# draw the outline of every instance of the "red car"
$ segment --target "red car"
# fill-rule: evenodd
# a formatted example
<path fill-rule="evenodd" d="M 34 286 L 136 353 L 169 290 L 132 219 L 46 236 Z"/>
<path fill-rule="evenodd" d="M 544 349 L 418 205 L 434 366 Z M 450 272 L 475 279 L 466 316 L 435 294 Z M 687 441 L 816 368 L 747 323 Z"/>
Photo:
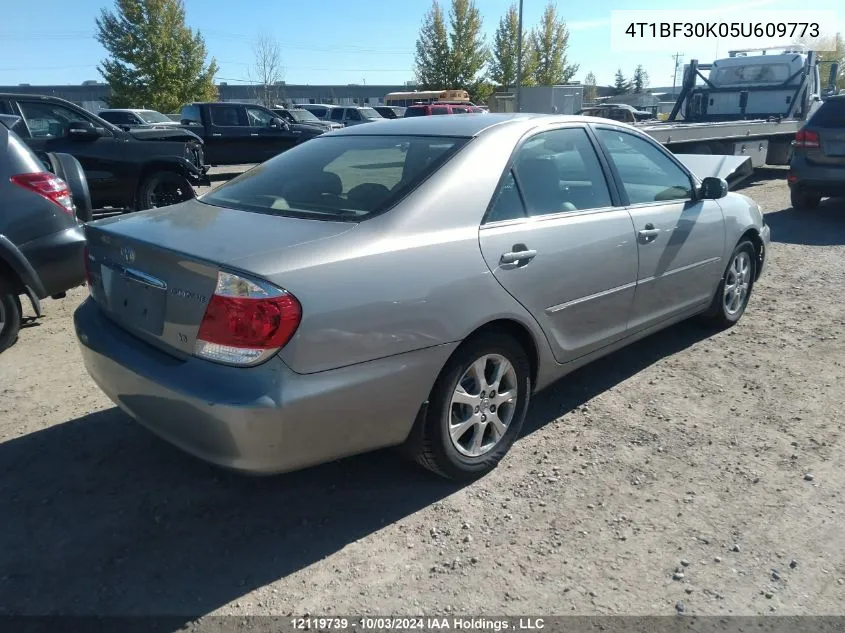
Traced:
<path fill-rule="evenodd" d="M 471 103 L 434 102 L 430 104 L 420 104 L 407 107 L 404 117 L 452 114 L 475 113 L 479 113 L 483 111 Z"/>

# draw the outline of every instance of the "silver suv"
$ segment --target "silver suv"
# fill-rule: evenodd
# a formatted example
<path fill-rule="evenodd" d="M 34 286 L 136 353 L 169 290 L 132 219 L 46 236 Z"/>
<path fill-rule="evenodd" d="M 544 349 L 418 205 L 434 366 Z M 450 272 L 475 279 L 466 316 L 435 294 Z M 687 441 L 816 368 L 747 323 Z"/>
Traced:
<path fill-rule="evenodd" d="M 310 111 L 319 118 L 325 121 L 329 121 L 339 123 L 345 126 L 354 125 L 376 121 L 384 119 L 376 110 L 371 107 L 363 106 L 344 106 L 320 104 L 304 104 L 299 106 Z"/>

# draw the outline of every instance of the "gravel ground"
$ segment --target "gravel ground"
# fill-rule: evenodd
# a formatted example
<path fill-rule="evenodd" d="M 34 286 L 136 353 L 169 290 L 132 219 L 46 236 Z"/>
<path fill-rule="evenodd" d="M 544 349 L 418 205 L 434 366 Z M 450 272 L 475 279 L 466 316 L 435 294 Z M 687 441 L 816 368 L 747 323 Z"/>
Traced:
<path fill-rule="evenodd" d="M 72 332 L 71 313 L 86 293 L 80 288 L 63 300 L 45 302 L 46 317 L 22 331 L 18 343 L 0 358 L 0 612 L 110 614 L 444 614 L 674 614 L 681 605 L 687 614 L 845 614 L 845 442 L 842 435 L 845 226 L 842 204 L 826 201 L 818 211 L 799 214 L 790 209 L 782 171 L 771 170 L 743 189 L 764 205 L 774 235 L 767 269 L 739 326 L 715 336 L 693 324 L 681 324 L 578 371 L 536 397 L 522 436 L 496 472 L 465 488 L 444 482 L 384 451 L 274 478 L 250 478 L 229 474 L 194 460 L 149 434 L 112 406 L 85 374 Z"/>

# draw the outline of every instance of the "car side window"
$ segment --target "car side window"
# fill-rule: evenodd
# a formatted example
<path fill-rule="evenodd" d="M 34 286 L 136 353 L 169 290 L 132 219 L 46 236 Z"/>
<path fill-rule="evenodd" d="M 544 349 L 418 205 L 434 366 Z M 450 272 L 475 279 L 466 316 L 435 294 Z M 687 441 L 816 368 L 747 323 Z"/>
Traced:
<path fill-rule="evenodd" d="M 249 125 L 253 127 L 269 127 L 270 123 L 274 117 L 271 113 L 259 108 L 246 107 Z"/>
<path fill-rule="evenodd" d="M 516 184 L 513 172 L 514 171 L 510 170 L 501 185 L 494 199 L 494 203 L 489 212 L 485 221 L 487 223 L 524 218 L 526 214 L 524 205 Z"/>
<path fill-rule="evenodd" d="M 607 183 L 596 152 L 584 128 L 572 127 L 542 132 L 532 137 L 523 144 L 515 157 L 514 166 L 517 181 L 529 216 L 539 216 L 564 212 L 611 207 L 612 203 Z"/>
<path fill-rule="evenodd" d="M 351 120 L 361 120 L 361 116 L 359 111 L 355 109 L 347 109 L 347 118 Z"/>
<path fill-rule="evenodd" d="M 338 121 L 342 121 L 343 117 L 344 109 L 342 108 L 333 108 L 331 112 L 331 120 Z"/>
<path fill-rule="evenodd" d="M 200 125 L 202 121 L 199 105 L 189 105 L 182 108 L 181 119 L 189 125 L 193 124 Z"/>
<path fill-rule="evenodd" d="M 32 138 L 53 138 L 64 137 L 68 135 L 67 128 L 71 122 L 85 122 L 90 120 L 65 106 L 43 102 L 37 102 L 19 101 L 18 104 L 29 129 Z"/>
<path fill-rule="evenodd" d="M 242 126 L 245 124 L 241 119 L 238 106 L 217 105 L 210 105 L 209 110 L 212 124 L 218 126 Z"/>
<path fill-rule="evenodd" d="M 692 199 L 693 195 L 692 181 L 687 173 L 659 148 L 650 142 L 631 133 L 599 127 L 596 131 L 618 172 L 631 204 L 639 204 Z"/>
<path fill-rule="evenodd" d="M 448 108 L 442 106 L 438 106 L 436 107 L 432 107 L 431 110 L 431 114 L 434 115 L 444 115 L 449 114 L 449 112 Z"/>

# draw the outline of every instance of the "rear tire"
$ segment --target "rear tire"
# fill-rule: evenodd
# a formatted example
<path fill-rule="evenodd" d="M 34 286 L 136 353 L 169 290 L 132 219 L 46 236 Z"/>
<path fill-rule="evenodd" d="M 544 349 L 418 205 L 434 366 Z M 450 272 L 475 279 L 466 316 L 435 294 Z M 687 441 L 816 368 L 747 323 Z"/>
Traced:
<path fill-rule="evenodd" d="M 179 203 L 196 197 L 193 187 L 186 177 L 174 171 L 165 170 L 152 173 L 145 177 L 139 188 L 136 209 L 143 210 L 167 206 Z"/>
<path fill-rule="evenodd" d="M 1 353 L 15 343 L 21 326 L 22 308 L 18 295 L 14 294 L 10 286 L 4 280 L 0 279 L 0 353 Z"/>
<path fill-rule="evenodd" d="M 737 245 L 732 254 L 722 279 L 708 311 L 703 315 L 706 321 L 716 328 L 725 329 L 731 327 L 737 323 L 745 312 L 752 293 L 756 272 L 757 254 L 753 244 L 745 239 Z"/>
<path fill-rule="evenodd" d="M 404 451 L 421 465 L 442 477 L 460 481 L 474 480 L 492 471 L 509 450 L 520 433 L 528 407 L 531 390 L 530 363 L 525 351 L 513 338 L 501 332 L 486 332 L 468 340 L 458 349 L 440 373 L 433 388 L 426 414 L 417 421 L 421 428 L 413 429 Z"/>
<path fill-rule="evenodd" d="M 796 210 L 810 210 L 818 208 L 821 200 L 821 196 L 811 191 L 792 188 L 790 191 L 791 206 Z"/>

